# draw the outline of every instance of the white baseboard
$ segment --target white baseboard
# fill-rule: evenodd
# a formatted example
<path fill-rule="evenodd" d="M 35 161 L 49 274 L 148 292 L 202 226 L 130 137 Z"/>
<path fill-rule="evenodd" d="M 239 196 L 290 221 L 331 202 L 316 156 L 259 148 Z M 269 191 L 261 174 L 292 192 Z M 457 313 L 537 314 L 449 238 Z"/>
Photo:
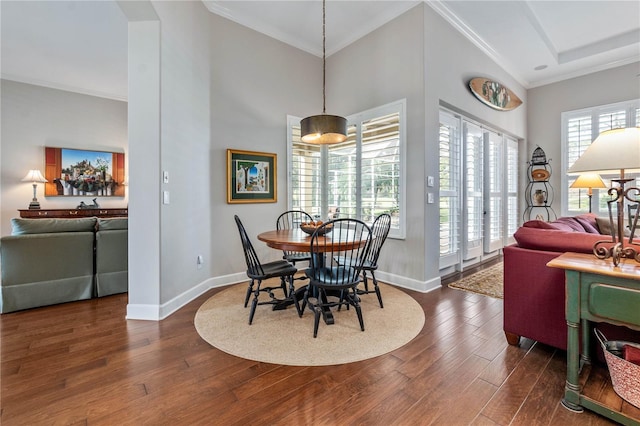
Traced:
<path fill-rule="evenodd" d="M 144 320 L 159 321 L 164 319 L 204 293 L 211 289 L 230 285 L 247 281 L 246 273 L 242 272 L 208 279 L 161 305 L 143 304 L 127 304 L 127 310 L 126 319 L 135 320 Z M 380 271 L 376 271 L 376 278 L 380 281 L 392 285 L 424 293 L 428 292 L 440 287 L 440 277 L 427 281 L 420 281 L 405 277 L 387 273 Z"/>
<path fill-rule="evenodd" d="M 431 291 L 441 286 L 441 282 L 439 276 L 431 280 L 425 281 L 420 281 L 409 278 L 388 273 L 379 270 L 375 272 L 376 274 L 376 278 L 380 281 L 395 286 L 424 293 Z"/>
<path fill-rule="evenodd" d="M 138 304 L 127 304 L 127 310 L 126 319 L 139 320 L 147 320 L 158 321 L 166 318 L 196 298 L 213 288 L 221 287 L 245 281 L 248 279 L 245 272 L 212 278 L 210 278 L 161 305 L 156 305 L 148 304 L 144 305 Z"/>

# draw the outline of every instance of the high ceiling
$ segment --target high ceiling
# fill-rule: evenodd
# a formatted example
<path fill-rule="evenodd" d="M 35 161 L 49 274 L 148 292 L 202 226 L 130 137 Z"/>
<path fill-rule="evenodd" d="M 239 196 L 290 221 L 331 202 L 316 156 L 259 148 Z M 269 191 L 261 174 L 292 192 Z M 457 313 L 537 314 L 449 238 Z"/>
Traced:
<path fill-rule="evenodd" d="M 425 2 L 527 88 L 534 87 L 569 78 L 634 62 L 640 61 L 640 1 L 595 1 L 487 1 L 433 0 Z M 117 99 L 127 99 L 127 22 L 116 1 L 19 1 L 1 0 L 1 55 L 0 70 L 2 78 Z M 210 11 L 318 56 L 322 56 L 322 3 L 317 0 L 285 1 L 201 0 Z M 326 39 L 328 56 L 417 5 L 420 1 L 364 1 L 328 0 L 326 7 Z"/>

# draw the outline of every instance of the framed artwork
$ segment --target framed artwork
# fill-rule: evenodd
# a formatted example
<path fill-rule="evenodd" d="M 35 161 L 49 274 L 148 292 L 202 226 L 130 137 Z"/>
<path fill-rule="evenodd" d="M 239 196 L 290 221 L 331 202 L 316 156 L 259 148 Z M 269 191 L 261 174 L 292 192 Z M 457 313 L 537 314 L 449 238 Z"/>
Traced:
<path fill-rule="evenodd" d="M 45 147 L 45 177 L 48 181 L 45 185 L 45 196 L 96 196 L 107 197 L 112 196 L 121 197 L 125 196 L 124 180 L 125 162 L 124 153 L 51 147 Z"/>
<path fill-rule="evenodd" d="M 276 179 L 277 155 L 269 153 L 227 149 L 227 203 L 252 203 L 277 202 L 277 183 Z"/>

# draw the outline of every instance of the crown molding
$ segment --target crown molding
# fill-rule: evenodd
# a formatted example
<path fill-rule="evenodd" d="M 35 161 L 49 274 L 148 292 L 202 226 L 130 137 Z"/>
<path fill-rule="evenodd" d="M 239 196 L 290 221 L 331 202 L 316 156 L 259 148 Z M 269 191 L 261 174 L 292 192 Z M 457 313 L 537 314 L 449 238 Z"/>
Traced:
<path fill-rule="evenodd" d="M 0 73 L 0 78 L 4 80 L 44 87 L 59 90 L 75 93 L 91 96 L 126 102 L 128 101 L 127 95 L 89 90 L 85 88 L 66 85 L 54 82 L 25 77 L 16 76 L 4 73 Z"/>

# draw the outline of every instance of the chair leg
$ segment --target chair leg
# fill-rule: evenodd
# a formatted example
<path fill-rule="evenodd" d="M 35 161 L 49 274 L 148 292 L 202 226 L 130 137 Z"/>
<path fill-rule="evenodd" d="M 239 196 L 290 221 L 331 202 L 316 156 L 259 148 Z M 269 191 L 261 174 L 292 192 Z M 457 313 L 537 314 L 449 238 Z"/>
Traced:
<path fill-rule="evenodd" d="M 253 292 L 254 293 L 254 297 L 252 301 L 249 319 L 249 325 L 251 325 L 255 312 L 258 302 L 261 284 L 261 280 L 258 280 L 258 282 L 256 288 Z"/>
<path fill-rule="evenodd" d="M 361 307 L 358 301 L 358 298 L 357 293 L 355 288 L 354 287 L 353 300 L 352 298 L 354 309 L 355 307 L 356 311 L 361 329 L 363 331 L 365 331 L 364 324 Z"/>
<path fill-rule="evenodd" d="M 251 325 L 255 312 L 257 306 L 258 300 L 257 295 L 252 301 L 250 313 L 249 318 L 249 325 Z"/>
<path fill-rule="evenodd" d="M 299 317 L 303 316 L 302 315 L 302 312 L 301 307 L 298 300 L 295 292 L 294 281 L 294 277 L 290 275 L 289 280 L 289 292 L 290 296 L 293 301 Z"/>
<path fill-rule="evenodd" d="M 375 276 L 373 272 L 371 273 L 372 277 L 372 280 L 374 284 L 376 294 L 379 302 L 380 308 L 383 308 L 383 304 L 381 294 L 380 289 L 378 285 L 377 278 L 376 280 Z"/>
<path fill-rule="evenodd" d="M 321 314 L 321 307 L 319 306 L 314 306 L 314 338 L 318 337 L 317 336 L 319 325 L 320 318 Z"/>
<path fill-rule="evenodd" d="M 284 295 L 284 298 L 288 298 L 287 289 L 285 277 L 281 277 L 281 287 L 283 291 Z"/>
<path fill-rule="evenodd" d="M 363 270 L 362 272 L 362 276 L 364 285 L 364 291 L 368 293 L 369 292 L 368 285 L 368 280 L 367 276 L 366 271 Z M 373 276 L 373 271 L 372 274 Z"/>
<path fill-rule="evenodd" d="M 302 304 L 300 312 L 300 316 L 302 316 L 305 310 L 308 303 L 308 299 L 309 295 L 310 288 L 309 290 L 310 284 L 306 289 L 303 297 Z"/>
<path fill-rule="evenodd" d="M 245 298 L 244 305 L 245 309 L 248 305 L 248 302 L 253 289 L 254 281 L 252 278 L 250 282 L 249 282 Z"/>

